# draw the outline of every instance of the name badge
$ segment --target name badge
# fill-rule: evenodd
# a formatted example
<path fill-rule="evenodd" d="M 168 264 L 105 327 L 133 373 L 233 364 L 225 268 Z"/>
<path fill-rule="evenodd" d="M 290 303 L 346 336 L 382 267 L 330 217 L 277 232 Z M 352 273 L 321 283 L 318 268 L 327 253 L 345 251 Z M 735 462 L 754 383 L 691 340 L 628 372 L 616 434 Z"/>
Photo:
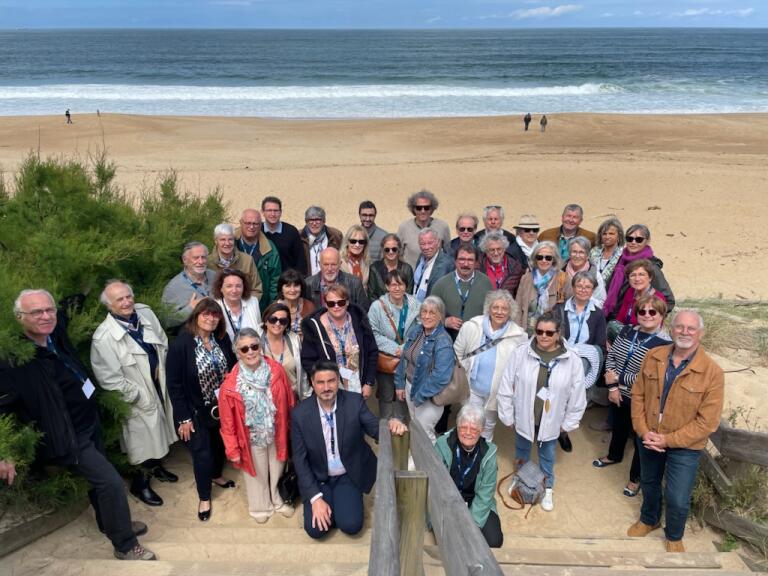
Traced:
<path fill-rule="evenodd" d="M 83 382 L 82 390 L 86 398 L 89 400 L 95 391 L 95 388 L 90 379 L 88 377 L 84 383 Z"/>
<path fill-rule="evenodd" d="M 549 393 L 549 389 L 546 387 L 542 387 L 537 393 L 537 397 L 546 402 L 549 398 L 550 397 Z"/>
<path fill-rule="evenodd" d="M 349 380 L 354 377 L 355 373 L 355 372 L 346 367 L 340 367 L 339 371 L 342 378 L 346 380 Z"/>

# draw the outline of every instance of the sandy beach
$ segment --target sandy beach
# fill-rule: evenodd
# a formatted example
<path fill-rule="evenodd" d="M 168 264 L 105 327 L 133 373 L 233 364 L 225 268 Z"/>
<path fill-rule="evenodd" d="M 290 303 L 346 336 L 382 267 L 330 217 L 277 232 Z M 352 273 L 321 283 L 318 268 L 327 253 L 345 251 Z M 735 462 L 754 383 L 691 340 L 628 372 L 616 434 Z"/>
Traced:
<path fill-rule="evenodd" d="M 131 194 L 150 187 L 170 168 L 178 172 L 183 188 L 196 195 L 220 187 L 235 220 L 241 208 L 259 205 L 262 197 L 271 193 L 284 199 L 284 219 L 301 225 L 305 206 L 315 203 L 326 207 L 329 224 L 344 230 L 356 220 L 357 204 L 371 198 L 379 207 L 378 224 L 392 231 L 407 215 L 404 202 L 410 193 L 424 187 L 433 191 L 441 201 L 436 215 L 454 224 L 456 214 L 467 209 L 479 213 L 486 204 L 503 204 L 510 228 L 522 213 L 536 213 L 543 227 L 558 225 L 562 205 L 575 201 L 585 207 L 585 227 L 594 230 L 609 214 L 616 214 L 625 225 L 641 221 L 651 227 L 653 251 L 665 262 L 664 271 L 678 297 L 715 297 L 761 299 L 768 297 L 768 253 L 756 245 L 768 216 L 768 169 L 768 114 L 664 116 L 571 114 L 550 116 L 547 133 L 539 133 L 536 116 L 530 132 L 523 132 L 521 117 L 504 117 L 331 121 L 273 120 L 227 117 L 157 117 L 104 114 L 75 115 L 73 125 L 67 125 L 63 116 L 0 117 L 0 166 L 9 178 L 27 153 L 40 151 L 41 156 L 77 156 L 85 160 L 105 147 L 118 167 L 118 180 Z"/>

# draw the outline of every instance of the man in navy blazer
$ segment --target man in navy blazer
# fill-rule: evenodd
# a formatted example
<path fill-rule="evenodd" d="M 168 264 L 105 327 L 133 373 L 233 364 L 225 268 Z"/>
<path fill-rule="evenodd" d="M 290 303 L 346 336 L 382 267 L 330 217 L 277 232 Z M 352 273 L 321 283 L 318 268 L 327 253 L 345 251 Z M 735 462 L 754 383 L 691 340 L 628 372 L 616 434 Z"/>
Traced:
<path fill-rule="evenodd" d="M 304 507 L 304 529 L 313 538 L 320 538 L 336 527 L 346 534 L 356 535 L 363 527 L 363 493 L 368 493 L 375 482 L 377 458 L 365 440 L 365 434 L 377 440 L 379 435 L 378 420 L 369 410 L 360 394 L 339 389 L 340 376 L 337 363 L 321 359 L 314 366 L 310 376 L 315 394 L 300 403 L 291 413 L 291 437 L 294 463 Z M 392 419 L 389 428 L 394 435 L 402 435 L 407 429 L 401 421 Z"/>

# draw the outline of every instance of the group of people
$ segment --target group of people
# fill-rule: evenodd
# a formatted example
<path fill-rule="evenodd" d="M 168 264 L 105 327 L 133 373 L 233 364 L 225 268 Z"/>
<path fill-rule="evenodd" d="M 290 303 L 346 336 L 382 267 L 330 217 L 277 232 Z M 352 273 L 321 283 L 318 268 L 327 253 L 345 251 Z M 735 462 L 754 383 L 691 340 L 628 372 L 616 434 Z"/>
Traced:
<path fill-rule="evenodd" d="M 36 343 L 36 357 L 24 366 L 0 366 L 4 412 L 15 412 L 44 432 L 39 460 L 67 465 L 88 478 L 99 525 L 112 541 L 117 558 L 154 559 L 135 539 L 147 527 L 131 520 L 120 477 L 104 456 L 93 398 L 95 386 L 119 392 L 132 409 L 123 426 L 122 446 L 136 470 L 129 492 L 149 506 L 164 504 L 149 480 L 175 482 L 179 478 L 162 465 L 171 444 L 181 439 L 192 455 L 200 522 L 211 518 L 213 490 L 235 488 L 235 481 L 224 476 L 225 461 L 242 470 L 250 515 L 263 524 L 275 513 L 290 517 L 295 509 L 281 498 L 277 484 L 290 458 L 298 478 L 306 533 L 317 539 L 334 527 L 353 535 L 363 527 L 363 496 L 375 483 L 375 457 L 363 436 L 378 437 L 378 422 L 365 402 L 376 395 L 380 417 L 388 419 L 391 433 L 402 434 L 408 421 L 415 418 L 430 437 L 489 546 L 501 546 L 503 538 L 494 496 L 498 466 L 494 434 L 497 420 L 514 429 L 515 465 L 530 461 L 534 444 L 546 483 L 541 509 L 553 511 L 556 445 L 573 450 L 568 433 L 578 428 L 589 400 L 609 402 L 612 438 L 608 455 L 593 460 L 598 469 L 620 462 L 633 431 L 638 438 L 625 496 L 643 492 L 642 516 L 628 533 L 641 537 L 658 526 L 663 500 L 667 505 L 667 549 L 679 551 L 699 452 L 719 422 L 723 391 L 723 373 L 699 346 L 704 326 L 697 312 L 678 310 L 665 330 L 664 320 L 676 302 L 650 244 L 650 230 L 640 223 L 625 229 L 615 217 L 604 221 L 596 234 L 582 228 L 583 210 L 573 203 L 564 207 L 560 226 L 541 231 L 537 216 L 522 214 L 512 232 L 504 228 L 504 209 L 498 205 L 485 206 L 481 219 L 469 212 L 458 215 L 453 239 L 448 224 L 433 216 L 439 205 L 435 195 L 425 189 L 408 197 L 410 215 L 393 234 L 376 226 L 377 208 L 370 200 L 359 204 L 360 221 L 344 233 L 328 225 L 324 208 L 309 206 L 301 230 L 282 220 L 282 202 L 272 195 L 242 213 L 237 227 L 225 222 L 214 227 L 212 249 L 197 240 L 183 246 L 181 271 L 165 286 L 159 318 L 148 306 L 136 303 L 129 283 L 110 279 L 99 297 L 108 314 L 93 336 L 90 369 L 80 362 L 66 335 L 66 317 L 45 290 L 24 290 L 13 306 L 25 337 Z M 452 429 L 447 428 L 451 406 L 440 398 L 450 383 L 457 363 L 465 370 L 470 390 Z M 13 481 L 14 463 L 0 460 L 0 480 Z"/>

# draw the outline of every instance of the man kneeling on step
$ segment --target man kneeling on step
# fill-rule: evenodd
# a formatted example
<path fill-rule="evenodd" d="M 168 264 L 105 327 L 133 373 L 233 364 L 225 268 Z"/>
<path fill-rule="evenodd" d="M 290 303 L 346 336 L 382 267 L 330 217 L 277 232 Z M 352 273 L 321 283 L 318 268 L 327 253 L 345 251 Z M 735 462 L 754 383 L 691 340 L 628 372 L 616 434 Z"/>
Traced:
<path fill-rule="evenodd" d="M 365 440 L 366 434 L 378 441 L 379 429 L 378 420 L 368 409 L 360 393 L 338 390 L 341 379 L 337 363 L 321 359 L 314 366 L 310 376 L 315 393 L 300 403 L 291 413 L 291 437 L 294 463 L 304 507 L 304 529 L 311 538 L 321 538 L 334 527 L 349 535 L 357 534 L 363 528 L 363 493 L 368 493 L 375 482 L 377 458 Z M 402 435 L 408 428 L 397 419 L 390 419 L 389 426 L 392 435 Z"/>

